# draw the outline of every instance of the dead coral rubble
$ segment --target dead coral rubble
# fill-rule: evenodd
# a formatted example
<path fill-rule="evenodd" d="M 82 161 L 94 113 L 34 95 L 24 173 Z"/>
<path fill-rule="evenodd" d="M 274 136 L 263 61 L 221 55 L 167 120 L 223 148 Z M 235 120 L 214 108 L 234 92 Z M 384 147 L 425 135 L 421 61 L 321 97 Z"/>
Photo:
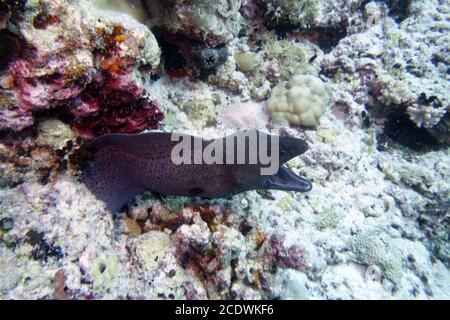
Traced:
<path fill-rule="evenodd" d="M 285 248 L 283 244 L 283 237 L 273 235 L 269 237 L 238 216 L 234 211 L 215 205 L 200 205 L 184 207 L 179 213 L 172 212 L 163 205 L 156 203 L 146 210 L 142 208 L 131 209 L 128 215 L 142 229 L 133 236 L 144 237 L 148 233 L 166 230 L 171 236 L 171 246 L 180 267 L 188 273 L 200 279 L 208 298 L 273 298 L 276 294 L 267 282 L 277 273 L 277 268 L 288 268 L 301 270 L 307 266 L 302 249 L 295 246 Z M 128 217 L 122 219 L 124 226 L 129 225 Z M 261 290 L 259 294 L 255 289 Z"/>

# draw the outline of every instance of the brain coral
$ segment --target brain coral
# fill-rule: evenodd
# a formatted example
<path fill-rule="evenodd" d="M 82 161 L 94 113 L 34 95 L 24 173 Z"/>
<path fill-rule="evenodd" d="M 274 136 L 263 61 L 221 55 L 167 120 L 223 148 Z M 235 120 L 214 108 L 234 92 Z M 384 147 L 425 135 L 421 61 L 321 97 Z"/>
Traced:
<path fill-rule="evenodd" d="M 267 103 L 270 112 L 274 123 L 279 124 L 286 124 L 301 125 L 309 127 L 314 127 L 318 125 L 319 120 L 327 110 L 331 101 L 331 92 L 327 85 L 318 77 L 310 75 L 302 75 L 296 74 L 287 82 L 282 82 L 275 86 L 273 90 L 270 98 Z"/>

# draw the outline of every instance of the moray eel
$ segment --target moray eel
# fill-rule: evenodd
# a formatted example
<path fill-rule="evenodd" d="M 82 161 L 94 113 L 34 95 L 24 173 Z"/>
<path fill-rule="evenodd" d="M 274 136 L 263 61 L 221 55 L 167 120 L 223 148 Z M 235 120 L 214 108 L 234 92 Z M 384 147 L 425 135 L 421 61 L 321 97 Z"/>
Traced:
<path fill-rule="evenodd" d="M 150 191 L 162 194 L 181 196 L 196 196 L 206 198 L 226 198 L 245 191 L 261 189 L 273 189 L 304 192 L 311 190 L 311 183 L 290 171 L 284 164 L 291 159 L 307 151 L 309 145 L 303 140 L 290 137 L 279 137 L 279 165 L 277 173 L 271 176 L 261 175 L 261 164 L 174 164 L 171 157 L 172 150 L 180 142 L 171 140 L 172 133 L 162 132 L 152 132 L 142 134 L 110 134 L 97 138 L 90 142 L 92 153 L 91 158 L 84 171 L 81 179 L 97 198 L 105 202 L 111 212 L 117 211 L 133 197 L 146 191 Z M 216 139 L 200 143 L 203 149 Z M 235 138 L 246 132 L 241 131 L 229 137 Z M 249 152 L 249 144 L 246 140 L 245 151 Z M 268 142 L 274 136 L 266 135 Z M 270 154 L 271 147 L 269 143 L 268 153 Z M 226 158 L 226 150 L 222 155 Z M 186 137 L 192 137 L 187 135 L 179 135 Z"/>

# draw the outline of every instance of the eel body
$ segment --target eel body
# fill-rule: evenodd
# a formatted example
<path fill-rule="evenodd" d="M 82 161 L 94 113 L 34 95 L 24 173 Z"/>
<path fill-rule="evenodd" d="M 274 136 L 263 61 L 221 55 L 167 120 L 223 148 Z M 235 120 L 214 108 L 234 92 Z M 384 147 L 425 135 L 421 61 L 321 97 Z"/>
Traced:
<path fill-rule="evenodd" d="M 282 164 L 303 153 L 309 148 L 304 140 L 288 137 L 277 137 L 279 144 L 279 163 L 274 174 L 269 176 L 261 174 L 262 165 L 258 163 L 251 165 L 249 160 L 243 164 L 237 164 L 238 149 L 234 149 L 233 155 L 235 160 L 231 165 L 226 160 L 226 151 L 223 151 L 223 163 L 202 164 L 194 164 L 194 157 L 192 163 L 176 164 L 173 160 L 173 151 L 181 140 L 174 140 L 171 132 L 151 132 L 149 133 L 131 135 L 125 134 L 110 134 L 94 139 L 91 143 L 93 154 L 82 176 L 82 180 L 98 199 L 104 201 L 112 212 L 119 210 L 132 197 L 146 191 L 150 191 L 168 195 L 187 196 L 196 196 L 206 198 L 218 198 L 229 197 L 241 192 L 258 189 L 273 189 L 306 192 L 312 188 L 311 183 L 292 172 Z M 203 140 L 198 144 L 192 143 L 192 158 L 198 148 L 203 150 L 213 142 L 222 142 L 226 148 L 228 141 L 236 141 L 240 136 L 249 134 L 245 131 L 241 131 L 230 136 L 215 140 Z M 244 137 L 247 161 L 251 152 L 256 152 L 249 144 L 249 140 Z M 181 138 L 201 139 L 187 135 L 177 135 Z M 268 142 L 275 136 L 266 135 Z M 272 151 L 269 143 L 268 154 Z"/>

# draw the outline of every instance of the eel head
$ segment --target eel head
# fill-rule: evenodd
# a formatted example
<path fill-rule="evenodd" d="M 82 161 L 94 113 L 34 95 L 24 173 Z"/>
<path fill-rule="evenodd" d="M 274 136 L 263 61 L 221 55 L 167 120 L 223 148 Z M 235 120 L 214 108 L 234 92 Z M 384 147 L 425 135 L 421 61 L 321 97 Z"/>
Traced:
<path fill-rule="evenodd" d="M 288 161 L 304 153 L 308 150 L 308 145 L 305 140 L 289 137 L 280 137 L 280 143 L 279 147 L 280 157 L 280 166 L 278 171 L 275 175 L 266 177 L 264 183 L 264 189 L 272 189 L 289 191 L 304 192 L 310 191 L 312 188 L 312 184 L 307 180 L 299 176 L 290 170 L 285 164 Z"/>

